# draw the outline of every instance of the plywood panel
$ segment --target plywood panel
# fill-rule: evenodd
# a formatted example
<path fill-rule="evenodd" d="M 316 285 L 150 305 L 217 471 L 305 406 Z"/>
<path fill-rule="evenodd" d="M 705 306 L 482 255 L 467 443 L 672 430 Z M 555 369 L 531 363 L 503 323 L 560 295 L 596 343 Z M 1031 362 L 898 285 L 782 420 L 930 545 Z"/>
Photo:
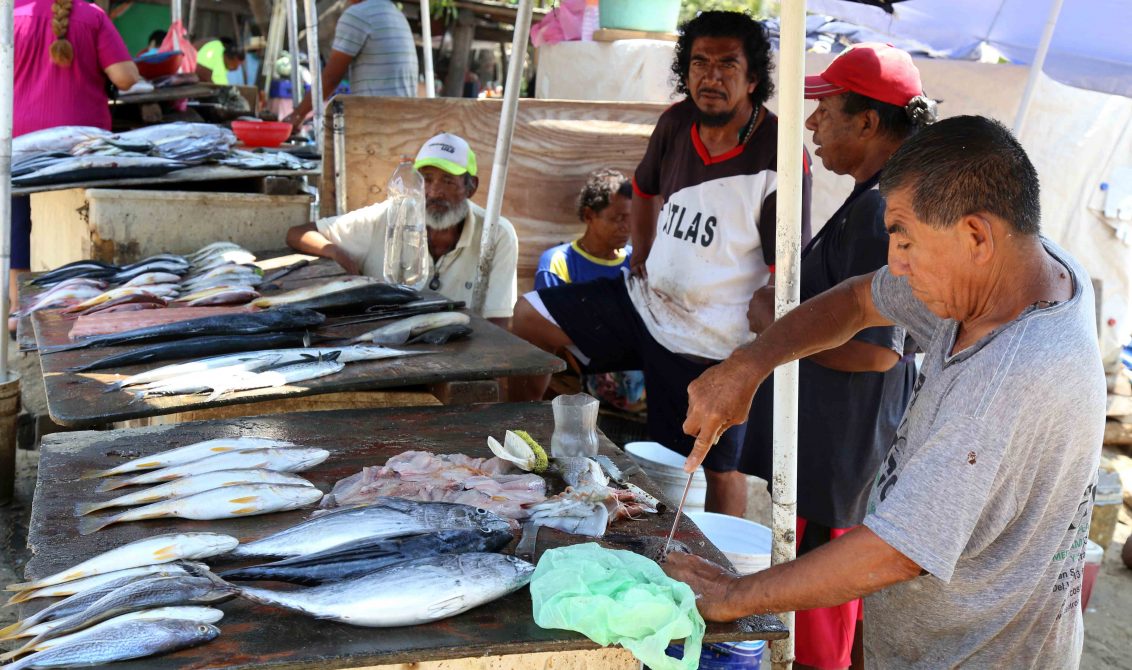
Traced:
<path fill-rule="evenodd" d="M 644 153 L 657 117 L 667 108 L 664 104 L 521 100 L 516 123 L 509 174 L 502 212 L 515 226 L 520 240 L 519 286 L 529 286 L 540 254 L 548 247 L 574 238 L 583 230 L 575 215 L 575 199 L 589 172 L 600 167 L 613 167 L 631 176 Z M 351 209 L 383 200 L 386 181 L 402 155 L 415 155 L 423 141 L 444 130 L 466 138 L 478 156 L 480 189 L 472 200 L 486 206 L 501 106 L 498 100 L 372 98 L 346 95 L 342 99 L 345 128 L 347 205 Z M 335 202 L 334 185 L 328 178 L 321 199 L 324 215 L 332 214 Z M 328 131 L 324 174 L 333 175 L 333 140 Z"/>

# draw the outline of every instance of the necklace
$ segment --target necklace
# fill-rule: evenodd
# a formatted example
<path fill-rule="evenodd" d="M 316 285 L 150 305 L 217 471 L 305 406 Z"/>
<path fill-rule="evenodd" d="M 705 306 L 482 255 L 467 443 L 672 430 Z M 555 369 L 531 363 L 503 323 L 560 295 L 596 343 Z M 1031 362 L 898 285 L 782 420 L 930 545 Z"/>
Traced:
<path fill-rule="evenodd" d="M 762 111 L 758 109 L 753 109 L 750 118 L 741 131 L 739 135 L 739 144 L 744 145 L 749 141 L 754 131 L 758 124 L 757 122 Z"/>
<path fill-rule="evenodd" d="M 1035 309 L 1049 308 L 1060 304 L 1060 301 L 1052 300 L 1054 301 L 1046 300 L 1037 300 L 1029 306 Z"/>

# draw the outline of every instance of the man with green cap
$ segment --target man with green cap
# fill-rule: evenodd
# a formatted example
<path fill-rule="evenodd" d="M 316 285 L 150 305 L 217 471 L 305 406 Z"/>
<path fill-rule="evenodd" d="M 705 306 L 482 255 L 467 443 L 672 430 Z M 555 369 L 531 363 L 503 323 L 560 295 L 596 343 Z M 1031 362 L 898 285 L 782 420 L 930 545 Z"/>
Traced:
<path fill-rule="evenodd" d="M 471 302 L 479 258 L 485 211 L 470 200 L 479 186 L 475 154 L 464 139 L 449 133 L 442 133 L 426 141 L 418 153 L 414 165 L 424 177 L 426 185 L 426 224 L 431 265 L 429 287 L 452 300 Z M 379 202 L 340 216 L 323 218 L 314 223 L 292 227 L 287 234 L 287 245 L 301 252 L 333 259 L 351 273 L 381 277 L 384 257 L 384 241 L 389 209 L 386 202 Z M 506 218 L 501 217 L 492 230 L 493 262 L 489 272 L 483 317 L 507 328 L 517 296 L 517 266 L 518 242 L 514 227 Z"/>

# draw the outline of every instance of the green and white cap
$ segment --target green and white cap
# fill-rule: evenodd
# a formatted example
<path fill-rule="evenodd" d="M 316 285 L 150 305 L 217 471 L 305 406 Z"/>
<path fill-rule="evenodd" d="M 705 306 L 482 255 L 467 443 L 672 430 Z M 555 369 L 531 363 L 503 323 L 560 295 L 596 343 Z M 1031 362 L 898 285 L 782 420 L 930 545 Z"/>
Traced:
<path fill-rule="evenodd" d="M 414 167 L 418 170 L 426 166 L 436 167 L 454 175 L 468 174 L 474 177 L 477 173 L 477 166 L 475 154 L 465 140 L 453 134 L 447 133 L 441 133 L 428 140 L 421 148 L 415 160 Z"/>

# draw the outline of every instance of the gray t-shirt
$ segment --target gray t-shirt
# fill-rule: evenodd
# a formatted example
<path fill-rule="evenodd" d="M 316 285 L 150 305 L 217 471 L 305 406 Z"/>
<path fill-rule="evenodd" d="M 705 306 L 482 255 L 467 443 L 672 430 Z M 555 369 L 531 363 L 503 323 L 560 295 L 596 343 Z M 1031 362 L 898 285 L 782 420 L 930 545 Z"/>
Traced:
<path fill-rule="evenodd" d="M 919 565 L 928 573 L 865 598 L 865 654 L 869 668 L 1077 668 L 1083 636 L 1080 595 L 1085 548 L 1103 435 L 1106 389 L 1096 337 L 1093 290 L 1085 270 L 1065 252 L 1043 238 L 1046 250 L 1072 273 L 1073 298 L 1051 307 L 1031 309 L 952 357 L 958 323 L 935 316 L 912 294 L 907 282 L 882 268 L 873 279 L 872 296 L 880 312 L 908 331 L 926 352 L 912 399 L 876 481 L 863 524 Z"/>
<path fill-rule="evenodd" d="M 416 97 L 418 74 L 418 63 L 413 35 L 407 20 L 400 10 L 389 0 L 364 0 L 348 7 L 337 23 L 332 49 L 354 57 L 349 69 L 350 91 L 356 95 Z"/>

